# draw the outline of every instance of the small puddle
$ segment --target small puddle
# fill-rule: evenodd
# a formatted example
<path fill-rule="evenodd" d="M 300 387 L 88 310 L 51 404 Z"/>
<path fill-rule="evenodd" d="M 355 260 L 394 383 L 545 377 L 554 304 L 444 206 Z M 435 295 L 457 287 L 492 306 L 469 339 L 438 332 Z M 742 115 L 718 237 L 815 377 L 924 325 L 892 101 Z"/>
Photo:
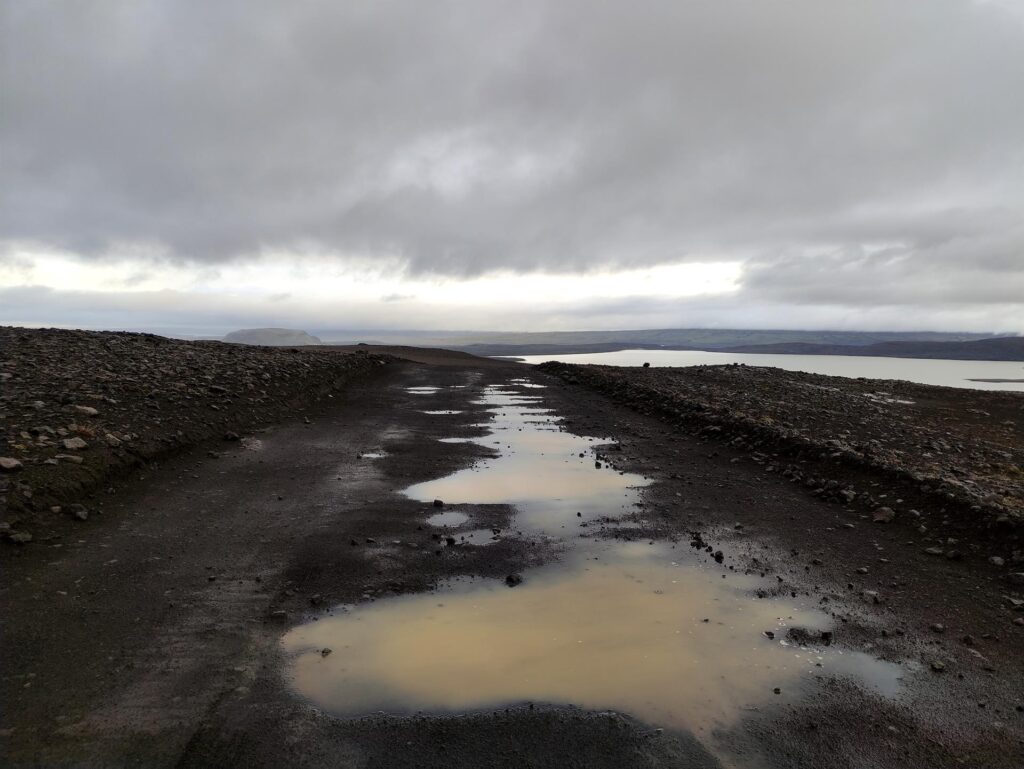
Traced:
<path fill-rule="evenodd" d="M 416 387 L 411 387 L 405 388 L 407 393 L 418 395 L 423 395 L 436 394 L 441 388 L 434 386 L 418 386 Z"/>
<path fill-rule="evenodd" d="M 384 458 L 388 455 L 384 452 L 365 452 L 358 455 L 359 458 L 366 459 L 379 459 Z"/>
<path fill-rule="evenodd" d="M 339 613 L 293 629 L 283 639 L 298 692 L 332 713 L 348 716 L 377 711 L 458 713 L 532 701 L 625 711 L 653 725 L 699 733 L 733 723 L 749 708 L 799 699 L 820 676 L 847 676 L 885 697 L 898 692 L 902 670 L 899 666 L 823 643 L 821 633 L 832 629 L 831 617 L 803 599 L 755 598 L 756 591 L 771 591 L 773 585 L 759 577 L 739 574 L 707 561 L 686 543 L 621 542 L 598 535 L 602 527 L 634 529 L 640 488 L 650 482 L 639 475 L 617 471 L 595 456 L 606 441 L 561 430 L 558 419 L 539 407 L 539 396 L 487 387 L 478 401 L 491 416 L 481 437 L 469 440 L 497 450 L 497 455 L 448 476 L 409 487 L 404 493 L 413 500 L 514 506 L 511 528 L 519 536 L 561 539 L 564 549 L 559 561 L 523 572 L 523 583 L 511 589 L 499 580 L 451 579 L 431 593 L 399 596 L 371 604 L 340 608 Z M 484 545 L 496 540 L 492 530 L 452 533 L 458 545 Z M 463 513 L 445 510 L 427 519 L 433 526 L 460 526 L 470 519 Z"/>
<path fill-rule="evenodd" d="M 421 413 L 429 415 L 453 415 L 463 413 L 461 410 L 445 410 L 422 410 Z"/>
<path fill-rule="evenodd" d="M 456 540 L 456 545 L 463 545 L 467 544 L 479 546 L 484 546 L 500 540 L 500 535 L 489 529 L 479 529 L 462 532 L 457 532 L 453 534 Z"/>
<path fill-rule="evenodd" d="M 437 513 L 428 517 L 425 521 L 430 525 L 438 527 L 454 527 L 459 526 L 467 522 L 470 518 L 467 514 L 455 511 L 446 511 L 448 512 Z"/>

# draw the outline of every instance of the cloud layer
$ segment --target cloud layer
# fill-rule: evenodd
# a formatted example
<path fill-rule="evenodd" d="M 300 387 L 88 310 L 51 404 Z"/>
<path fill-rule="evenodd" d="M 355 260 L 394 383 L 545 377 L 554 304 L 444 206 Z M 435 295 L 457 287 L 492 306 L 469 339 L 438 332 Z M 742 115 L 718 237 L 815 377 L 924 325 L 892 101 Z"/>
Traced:
<path fill-rule="evenodd" d="M 1 10 L 0 78 L 4 107 L 0 136 L 0 243 L 9 255 L 0 272 L 13 270 L 10 254 L 61 248 L 87 263 L 122 258 L 192 266 L 302 258 L 344 264 L 394 264 L 404 275 L 468 278 L 498 271 L 576 273 L 685 262 L 743 262 L 740 290 L 730 295 L 738 319 L 758 307 L 910 308 L 932 323 L 945 316 L 984 318 L 989 327 L 1024 331 L 1024 18 L 1020 4 L 942 0 L 724 0 L 693 2 L 558 0 L 500 3 L 487 0 L 191 3 L 189 2 L 9 3 Z M 785 326 L 776 311 L 751 323 Z"/>

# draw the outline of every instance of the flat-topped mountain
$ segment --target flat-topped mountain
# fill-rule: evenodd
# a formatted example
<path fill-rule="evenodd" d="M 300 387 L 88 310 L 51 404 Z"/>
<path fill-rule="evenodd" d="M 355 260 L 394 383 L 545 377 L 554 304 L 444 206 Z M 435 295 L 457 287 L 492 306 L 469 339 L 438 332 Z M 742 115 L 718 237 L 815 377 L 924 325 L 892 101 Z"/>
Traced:
<path fill-rule="evenodd" d="M 318 345 L 323 344 L 322 340 L 302 330 L 281 328 L 259 328 L 255 329 L 243 329 L 232 332 L 226 335 L 223 341 L 231 343 L 252 345 L 273 346 L 295 346 Z"/>

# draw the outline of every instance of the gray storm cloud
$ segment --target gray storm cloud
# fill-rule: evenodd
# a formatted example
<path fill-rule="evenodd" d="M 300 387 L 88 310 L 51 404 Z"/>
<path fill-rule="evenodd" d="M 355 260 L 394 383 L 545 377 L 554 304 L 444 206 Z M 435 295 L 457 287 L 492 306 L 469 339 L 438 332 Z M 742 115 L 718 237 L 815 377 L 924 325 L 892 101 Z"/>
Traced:
<path fill-rule="evenodd" d="M 92 259 L 116 249 L 159 254 L 165 259 L 213 263 L 296 249 L 335 258 L 398 258 L 414 274 L 472 276 L 499 269 L 567 272 L 720 258 L 745 261 L 740 298 L 782 303 L 1012 305 L 1024 292 L 1024 19 L 1017 5 L 948 0 L 638 2 L 440 0 L 436 2 L 94 2 L 5 3 L 1 11 L 0 241 L 60 247 Z"/>

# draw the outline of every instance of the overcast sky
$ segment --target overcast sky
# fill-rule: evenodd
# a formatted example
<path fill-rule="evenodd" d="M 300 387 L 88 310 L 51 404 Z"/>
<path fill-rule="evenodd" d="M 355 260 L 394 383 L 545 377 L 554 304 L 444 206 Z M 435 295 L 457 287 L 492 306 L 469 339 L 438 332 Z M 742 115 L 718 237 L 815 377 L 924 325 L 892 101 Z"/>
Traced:
<path fill-rule="evenodd" d="M 1024 332 L 1024 0 L 636 0 L 283 2 L 33 1 L 0 4 L 0 323 L 219 332 L 252 325 L 530 330 L 714 326 Z"/>

